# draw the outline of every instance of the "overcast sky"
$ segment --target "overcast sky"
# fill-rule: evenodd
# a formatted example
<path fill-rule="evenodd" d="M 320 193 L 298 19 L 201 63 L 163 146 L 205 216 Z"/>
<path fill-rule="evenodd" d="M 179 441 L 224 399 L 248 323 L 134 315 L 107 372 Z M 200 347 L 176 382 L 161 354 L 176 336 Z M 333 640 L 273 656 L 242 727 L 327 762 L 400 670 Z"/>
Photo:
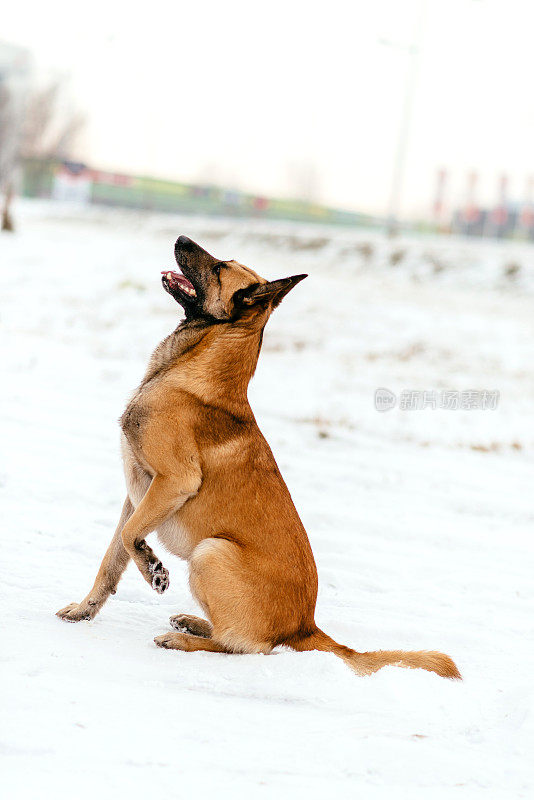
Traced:
<path fill-rule="evenodd" d="M 155 0 L 143 3 L 93 0 L 89 5 L 63 0 L 18 1 L 7 5 L 1 28 L 2 39 L 31 47 L 39 70 L 57 70 L 69 78 L 70 93 L 88 119 L 80 156 L 95 166 L 186 180 L 213 180 L 262 194 L 291 193 L 311 173 L 320 200 L 333 205 L 382 213 L 387 208 L 409 54 L 402 48 L 412 41 L 421 0 L 329 0 L 325 2 L 230 0 L 207 2 Z M 511 195 L 522 198 L 528 174 L 534 174 L 534 4 L 526 0 L 428 0 L 424 43 L 416 91 L 403 194 L 404 213 L 429 209 L 439 166 L 450 169 L 450 199 L 461 199 L 468 170 L 480 172 L 480 199 L 494 199 L 499 173 L 509 173 Z"/>

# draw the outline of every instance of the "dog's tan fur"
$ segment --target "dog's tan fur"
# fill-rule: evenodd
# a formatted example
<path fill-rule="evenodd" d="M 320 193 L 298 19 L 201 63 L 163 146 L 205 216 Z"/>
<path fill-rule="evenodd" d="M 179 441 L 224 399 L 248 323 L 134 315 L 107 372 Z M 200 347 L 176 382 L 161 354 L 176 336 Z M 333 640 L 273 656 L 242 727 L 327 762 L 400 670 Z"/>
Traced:
<path fill-rule="evenodd" d="M 131 557 L 145 579 L 160 593 L 168 586 L 168 573 L 144 539 L 154 529 L 165 548 L 189 562 L 191 591 L 211 621 L 181 614 L 170 619 L 175 631 L 156 637 L 156 643 L 165 648 L 240 653 L 268 652 L 282 644 L 298 651 L 318 649 L 335 653 L 360 675 L 371 674 L 387 664 L 427 669 L 446 677 L 461 677 L 451 658 L 438 652 L 383 651 L 359 653 L 332 640 L 315 625 L 314 614 L 317 595 L 317 571 L 308 538 L 271 451 L 257 425 L 247 398 L 247 387 L 255 369 L 261 346 L 263 329 L 274 307 L 303 276 L 270 283 L 236 261 L 219 262 L 184 236 L 178 239 L 176 251 L 180 265 L 199 293 L 194 305 L 177 291 L 174 297 L 186 307 L 187 320 L 155 350 L 144 378 L 121 418 L 123 459 L 128 493 L 117 529 L 89 594 L 81 603 L 73 603 L 57 613 L 69 622 L 93 618 L 116 587 Z"/>

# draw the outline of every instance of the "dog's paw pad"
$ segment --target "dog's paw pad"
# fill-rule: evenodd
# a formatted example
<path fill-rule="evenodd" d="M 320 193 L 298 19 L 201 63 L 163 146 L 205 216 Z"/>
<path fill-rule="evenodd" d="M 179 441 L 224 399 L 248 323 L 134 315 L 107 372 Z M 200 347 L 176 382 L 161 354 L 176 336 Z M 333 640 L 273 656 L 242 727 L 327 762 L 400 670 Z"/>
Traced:
<path fill-rule="evenodd" d="M 160 594 L 164 592 L 169 586 L 169 571 L 163 567 L 162 562 L 158 562 L 149 568 L 152 575 L 152 579 L 151 584 L 153 589 Z"/>
<path fill-rule="evenodd" d="M 188 633 L 189 631 L 186 622 L 187 616 L 183 614 L 175 615 L 169 618 L 170 626 L 175 630 L 182 633 Z"/>
<path fill-rule="evenodd" d="M 169 621 L 172 628 L 180 633 L 184 633 L 203 638 L 210 638 L 212 634 L 212 627 L 210 623 L 202 619 L 195 616 L 184 614 L 178 614 L 170 617 Z"/>

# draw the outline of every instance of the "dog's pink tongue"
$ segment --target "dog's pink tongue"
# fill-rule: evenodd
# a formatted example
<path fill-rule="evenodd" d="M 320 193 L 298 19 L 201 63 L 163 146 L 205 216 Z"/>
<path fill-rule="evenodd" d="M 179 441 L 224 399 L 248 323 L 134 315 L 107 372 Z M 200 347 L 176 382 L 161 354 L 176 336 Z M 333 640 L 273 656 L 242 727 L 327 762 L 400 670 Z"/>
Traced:
<path fill-rule="evenodd" d="M 184 276 L 180 273 L 173 271 L 162 271 L 161 274 L 165 276 L 170 287 L 171 288 L 175 288 L 178 286 L 183 289 L 185 289 L 189 293 L 194 293 L 194 288 L 191 282 Z"/>

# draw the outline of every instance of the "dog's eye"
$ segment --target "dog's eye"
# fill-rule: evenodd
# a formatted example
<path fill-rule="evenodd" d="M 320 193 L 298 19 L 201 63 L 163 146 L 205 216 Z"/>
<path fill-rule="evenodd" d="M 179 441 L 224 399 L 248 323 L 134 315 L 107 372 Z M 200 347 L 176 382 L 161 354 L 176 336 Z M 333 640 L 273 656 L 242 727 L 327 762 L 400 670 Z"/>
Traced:
<path fill-rule="evenodd" d="M 220 274 L 222 264 L 221 263 L 217 263 L 214 267 L 213 270 L 215 275 L 219 276 Z"/>

